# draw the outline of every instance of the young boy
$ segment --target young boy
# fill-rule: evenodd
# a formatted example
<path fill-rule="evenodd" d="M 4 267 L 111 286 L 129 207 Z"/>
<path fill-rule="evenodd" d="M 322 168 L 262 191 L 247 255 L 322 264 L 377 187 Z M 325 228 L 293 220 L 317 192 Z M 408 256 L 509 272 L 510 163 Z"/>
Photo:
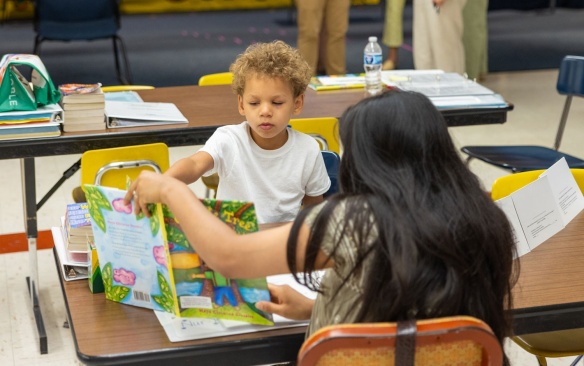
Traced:
<path fill-rule="evenodd" d="M 311 70 L 297 50 L 280 41 L 269 43 L 258 43 L 247 48 L 230 67 L 233 77 L 232 87 L 237 96 L 239 113 L 247 119 L 242 124 L 220 127 L 197 153 L 176 162 L 165 174 L 189 184 L 204 176 L 218 173 L 220 179 L 216 198 L 249 201 L 254 202 L 259 223 L 292 221 L 302 206 L 320 202 L 331 184 L 316 139 L 287 127 L 290 119 L 301 112 L 304 100 L 304 92 L 311 77 Z"/>

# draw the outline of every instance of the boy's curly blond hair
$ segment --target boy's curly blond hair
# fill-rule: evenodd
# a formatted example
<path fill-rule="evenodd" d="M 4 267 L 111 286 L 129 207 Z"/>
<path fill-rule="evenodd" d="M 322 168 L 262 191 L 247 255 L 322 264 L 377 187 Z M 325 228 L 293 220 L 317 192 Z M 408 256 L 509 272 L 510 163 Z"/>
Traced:
<path fill-rule="evenodd" d="M 243 95 L 247 76 L 255 75 L 281 78 L 289 83 L 293 90 L 294 98 L 304 93 L 311 77 L 311 70 L 308 64 L 296 49 L 281 41 L 274 41 L 269 43 L 257 43 L 249 46 L 246 51 L 238 56 L 234 63 L 231 64 L 230 70 L 233 74 L 232 89 L 238 95 Z"/>

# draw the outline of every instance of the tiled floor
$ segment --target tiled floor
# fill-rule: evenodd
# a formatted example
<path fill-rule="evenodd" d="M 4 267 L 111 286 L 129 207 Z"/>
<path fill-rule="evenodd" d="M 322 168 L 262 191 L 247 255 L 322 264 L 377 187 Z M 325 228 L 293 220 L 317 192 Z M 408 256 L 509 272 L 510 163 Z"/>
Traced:
<path fill-rule="evenodd" d="M 78 365 L 70 330 L 62 327 L 66 317 L 57 275 L 51 250 L 40 250 L 38 254 L 41 307 L 48 335 L 49 354 L 40 356 L 26 284 L 24 278 L 29 273 L 28 252 L 0 255 L 0 365 Z M 489 74 L 483 84 L 500 93 L 516 107 L 509 115 L 507 123 L 500 125 L 451 128 L 451 132 L 456 145 L 491 144 L 531 144 L 552 146 L 564 99 L 555 90 L 557 70 L 544 71 Z M 23 232 L 22 204 L 20 182 L 20 162 L 15 160 L 0 160 L 0 234 Z M 39 229 L 44 230 L 57 225 L 66 203 L 72 202 L 70 194 L 72 188 L 78 184 L 79 178 L 78 173 L 58 190 L 39 212 Z M 572 108 L 561 149 L 576 156 L 584 156 L 584 145 L 582 141 L 584 127 L 581 123 L 584 119 L 584 100 L 577 99 L 572 102 Z M 77 155 L 52 158 L 39 158 L 36 163 L 37 177 L 44 177 L 37 182 L 38 196 L 44 194 L 69 166 L 79 158 Z M 482 180 L 487 189 L 497 177 L 508 173 L 476 161 L 471 163 L 471 168 Z M 536 358 L 510 343 L 506 350 L 514 366 L 524 366 L 537 365 Z M 196 151 L 197 147 L 171 148 L 171 161 Z M 573 358 L 549 359 L 548 365 L 569 365 Z M 203 185 L 196 183 L 193 188 L 201 196 L 204 192 Z"/>

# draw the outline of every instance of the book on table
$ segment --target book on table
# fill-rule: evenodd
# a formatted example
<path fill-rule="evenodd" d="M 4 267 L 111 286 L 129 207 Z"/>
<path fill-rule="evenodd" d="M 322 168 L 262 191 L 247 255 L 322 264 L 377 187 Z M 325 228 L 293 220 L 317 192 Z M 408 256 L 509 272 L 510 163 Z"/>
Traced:
<path fill-rule="evenodd" d="M 55 250 L 59 258 L 60 268 L 65 281 L 84 279 L 88 278 L 88 273 L 90 261 L 87 250 L 86 252 L 69 251 L 67 247 L 67 235 L 65 225 L 65 218 L 64 215 L 61 219 L 61 226 L 51 228 Z"/>
<path fill-rule="evenodd" d="M 187 119 L 173 103 L 148 102 L 140 102 L 112 101 L 108 100 L 105 107 L 106 123 L 108 128 L 117 128 L 146 126 L 176 124 L 184 124 L 189 123 Z"/>
<path fill-rule="evenodd" d="M 91 220 L 87 203 L 73 203 L 67 205 L 64 224 L 63 226 L 65 230 L 65 237 L 67 245 L 67 249 L 72 252 L 78 252 L 87 253 L 89 251 L 88 244 L 88 238 L 91 239 L 93 235 L 91 224 Z"/>
<path fill-rule="evenodd" d="M 72 83 L 70 84 L 64 84 L 59 86 L 59 90 L 61 93 L 61 103 L 63 104 L 94 103 L 103 105 L 105 98 L 100 83 L 90 84 L 80 84 Z"/>
<path fill-rule="evenodd" d="M 365 78 L 365 74 L 346 74 L 342 75 L 326 75 L 316 76 L 312 77 L 308 86 L 312 89 L 318 91 L 338 90 L 345 89 L 364 88 Z"/>
<path fill-rule="evenodd" d="M 61 125 L 63 118 L 63 111 L 59 104 L 48 104 L 50 105 L 41 106 L 32 111 L 13 111 L 0 113 L 0 140 L 24 139 L 46 137 L 55 137 L 61 135 Z"/>
<path fill-rule="evenodd" d="M 579 213 L 584 209 L 584 197 L 575 180 L 564 157 L 540 175 L 538 179 L 507 196 L 494 202 L 505 212 L 512 227 L 516 244 L 518 257 L 528 253 L 561 230 Z"/>
<path fill-rule="evenodd" d="M 60 103 L 64 111 L 63 130 L 66 132 L 72 132 L 92 130 L 105 130 L 105 98 L 100 83 L 94 84 L 66 84 L 58 86 L 62 96 Z"/>
<path fill-rule="evenodd" d="M 259 311 L 254 305 L 257 301 L 270 299 L 266 279 L 228 279 L 213 271 L 193 250 L 179 224 L 170 211 L 161 205 L 151 205 L 151 217 L 147 218 L 144 214 L 133 215 L 133 202 L 126 207 L 122 202 L 127 191 L 102 186 L 84 185 L 90 212 L 95 244 L 107 299 L 125 304 L 168 312 L 180 317 L 237 320 L 254 324 L 273 325 L 272 316 Z M 258 231 L 254 205 L 247 202 L 207 199 L 202 202 L 213 213 L 240 234 Z"/>
<path fill-rule="evenodd" d="M 498 94 L 473 80 L 469 79 L 462 75 L 457 73 L 447 73 L 442 70 L 433 69 L 431 70 L 400 70 L 382 71 L 382 82 L 388 87 L 402 90 L 418 92 L 427 96 L 438 109 L 490 108 L 505 108 L 510 105 Z"/>

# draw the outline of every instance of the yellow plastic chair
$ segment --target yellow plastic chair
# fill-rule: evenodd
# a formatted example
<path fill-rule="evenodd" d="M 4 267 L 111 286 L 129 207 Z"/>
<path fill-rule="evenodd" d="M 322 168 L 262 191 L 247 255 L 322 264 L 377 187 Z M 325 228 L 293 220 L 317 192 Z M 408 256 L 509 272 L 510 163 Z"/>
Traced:
<path fill-rule="evenodd" d="M 233 74 L 230 72 L 224 72 L 220 73 L 209 74 L 201 76 L 198 82 L 199 86 L 222 85 L 231 84 L 233 79 Z"/>
<path fill-rule="evenodd" d="M 106 149 L 89 150 L 82 154 L 80 161 L 81 169 L 81 186 L 74 188 L 72 194 L 74 202 L 86 202 L 85 194 L 82 189 L 83 184 L 93 184 L 114 187 L 121 189 L 126 189 L 126 177 L 134 180 L 143 169 L 149 169 L 161 173 L 165 172 L 169 167 L 169 154 L 167 145 L 163 143 L 155 143 L 153 144 L 138 145 Z"/>
<path fill-rule="evenodd" d="M 504 176 L 499 178 L 493 183 L 491 191 L 491 196 L 493 200 L 497 200 L 507 196 L 526 185 L 536 180 L 545 170 L 536 170 L 534 171 L 527 171 Z M 584 192 L 584 169 L 572 168 L 574 169 L 570 169 L 581 191 Z"/>
<path fill-rule="evenodd" d="M 154 86 L 142 85 L 113 85 L 111 86 L 102 86 L 102 90 L 104 93 L 111 92 L 126 91 L 147 90 L 154 89 L 155 87 Z"/>
<path fill-rule="evenodd" d="M 220 73 L 216 73 L 212 74 L 204 75 L 199 79 L 198 84 L 200 86 L 223 85 L 231 84 L 233 80 L 233 73 L 229 72 L 224 72 Z M 208 199 L 211 195 L 211 191 L 215 192 L 213 195 L 215 198 L 219 182 L 219 178 L 217 174 L 213 174 L 206 177 L 201 177 L 202 181 L 206 188 L 206 196 Z"/>
<path fill-rule="evenodd" d="M 308 338 L 303 344 L 299 352 L 297 365 L 302 366 L 313 366 L 360 365 L 379 366 L 430 365 L 437 366 L 456 365 L 479 366 L 500 366 L 503 361 L 503 351 L 501 345 L 489 326 L 479 319 L 467 316 L 449 317 L 408 322 L 382 323 L 340 324 L 322 328 Z"/>
<path fill-rule="evenodd" d="M 520 335 L 511 338 L 515 343 L 528 352 L 536 356 L 538 363 L 542 366 L 546 366 L 547 362 L 546 358 L 551 358 L 575 356 L 579 356 L 570 365 L 576 365 L 584 353 L 584 328 L 579 328 L 575 329 Z M 515 191 L 536 180 L 544 170 L 536 170 L 516 173 L 498 178 L 492 185 L 491 196 L 493 200 L 497 200 L 506 197 Z M 570 169 L 581 191 L 584 192 L 584 169 L 575 169 Z"/>
<path fill-rule="evenodd" d="M 320 117 L 318 118 L 302 118 L 290 120 L 289 125 L 294 129 L 314 137 L 319 143 L 321 150 L 326 150 L 335 152 L 340 155 L 340 146 L 338 138 L 338 119 L 333 117 Z"/>
<path fill-rule="evenodd" d="M 161 173 L 165 171 L 169 168 L 169 154 L 167 145 L 163 143 L 152 143 L 154 144 L 137 145 L 97 150 L 89 150 L 82 154 L 81 161 L 81 184 L 99 184 L 104 186 L 115 187 L 121 189 L 126 189 L 126 176 L 134 180 L 142 170 L 147 168 Z"/>

